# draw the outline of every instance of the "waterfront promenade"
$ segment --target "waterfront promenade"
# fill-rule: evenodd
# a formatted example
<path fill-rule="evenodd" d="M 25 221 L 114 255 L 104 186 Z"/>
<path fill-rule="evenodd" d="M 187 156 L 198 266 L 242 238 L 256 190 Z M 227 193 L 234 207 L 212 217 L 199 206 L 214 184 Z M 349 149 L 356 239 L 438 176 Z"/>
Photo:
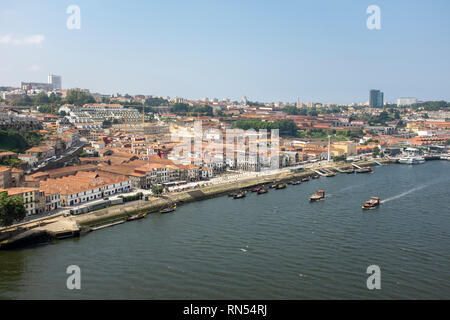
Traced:
<path fill-rule="evenodd" d="M 6 228 L 0 229 L 0 234 L 13 233 L 22 230 L 33 230 L 47 232 L 55 238 L 59 238 L 77 234 L 81 231 L 89 231 L 93 227 L 121 220 L 128 216 L 144 212 L 149 213 L 156 212 L 174 203 L 180 204 L 207 199 L 231 193 L 242 189 L 246 189 L 263 184 L 276 183 L 301 178 L 315 174 L 314 170 L 327 169 L 336 171 L 352 167 L 350 163 L 330 163 L 324 161 L 296 167 L 289 167 L 265 172 L 243 173 L 215 178 L 209 181 L 196 183 L 192 185 L 183 185 L 182 187 L 174 188 L 169 192 L 157 197 L 149 196 L 148 201 L 140 200 L 126 203 L 99 210 L 76 216 L 68 216 L 66 211 L 52 216 L 39 219 L 34 221 L 22 223 Z M 355 164 L 362 166 L 370 166 L 377 164 L 373 161 L 360 161 Z M 379 160 L 383 163 L 389 163 L 389 160 Z M 298 172 L 294 171 L 300 167 L 304 170 Z"/>

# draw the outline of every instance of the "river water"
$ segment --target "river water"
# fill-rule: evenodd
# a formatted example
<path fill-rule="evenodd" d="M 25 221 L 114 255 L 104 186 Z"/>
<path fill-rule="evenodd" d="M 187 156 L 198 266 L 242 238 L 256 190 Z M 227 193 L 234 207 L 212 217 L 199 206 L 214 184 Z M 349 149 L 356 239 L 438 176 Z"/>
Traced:
<path fill-rule="evenodd" d="M 332 178 L 323 178 L 261 195 L 249 194 L 246 198 L 237 200 L 224 197 L 179 206 L 175 214 L 152 214 L 144 219 L 93 232 L 77 239 L 69 239 L 31 248 L 14 251 L 0 251 L 0 298 L 7 299 L 298 299 L 450 299 L 450 162 L 432 161 L 418 166 L 394 165 L 375 168 L 375 174 L 340 174 Z M 68 290 L 66 286 L 66 267 L 77 264 L 81 270 L 81 290 Z M 381 290 L 368 290 L 366 268 L 371 265 L 379 265 L 381 272 Z M 384 201 L 378 210 L 361 211 L 361 205 L 372 196 L 378 196 Z M 324 189 L 328 193 L 325 201 L 310 204 L 307 199 L 318 189 Z"/>

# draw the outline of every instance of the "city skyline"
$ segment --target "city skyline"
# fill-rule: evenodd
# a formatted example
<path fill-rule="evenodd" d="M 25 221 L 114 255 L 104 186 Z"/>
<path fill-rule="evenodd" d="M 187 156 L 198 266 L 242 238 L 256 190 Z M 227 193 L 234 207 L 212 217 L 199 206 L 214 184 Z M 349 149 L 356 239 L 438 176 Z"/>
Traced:
<path fill-rule="evenodd" d="M 52 73 L 64 77 L 64 88 L 86 88 L 104 94 L 149 94 L 198 100 L 205 97 L 221 99 L 225 97 L 239 101 L 243 95 L 251 101 L 311 101 L 346 104 L 368 101 L 368 91 L 373 87 L 385 92 L 385 101 L 395 102 L 398 98 L 414 96 L 422 100 L 450 100 L 447 92 L 450 63 L 448 59 L 450 29 L 444 15 L 450 9 L 447 1 L 436 1 L 432 3 L 399 1 L 394 4 L 380 0 L 382 30 L 370 30 L 366 28 L 366 9 L 372 1 L 362 1 L 357 4 L 346 1 L 336 3 L 325 1 L 316 4 L 287 2 L 283 8 L 274 4 L 243 4 L 235 2 L 219 3 L 192 2 L 188 4 L 175 2 L 137 2 L 125 5 L 117 3 L 106 6 L 85 1 L 77 1 L 81 11 L 81 30 L 69 30 L 66 26 L 68 1 L 55 4 L 49 1 L 38 4 L 27 1 L 6 4 L 0 11 L 0 60 L 9 62 L 0 65 L 0 86 L 19 86 L 21 81 L 42 82 Z"/>
<path fill-rule="evenodd" d="M 59 93 L 63 90 L 88 90 L 90 93 L 107 97 L 125 96 L 129 93 L 121 93 L 105 94 L 97 92 L 92 92 L 87 88 L 62 88 L 62 76 L 50 74 L 46 83 L 42 82 L 31 82 L 21 81 L 20 87 L 17 88 L 26 91 L 32 90 L 36 93 L 34 90 L 43 90 L 48 92 L 48 95 L 56 89 Z M 399 97 L 394 101 L 384 101 L 384 92 L 372 88 L 369 92 L 369 98 L 367 101 L 363 101 L 346 104 L 339 104 L 342 105 L 366 105 L 372 108 L 378 108 L 384 105 L 396 104 L 400 106 L 410 105 L 416 103 L 422 102 L 424 101 L 411 97 Z M 246 104 L 251 103 L 245 95 L 239 99 L 233 100 L 227 97 L 218 98 L 216 97 L 205 97 L 197 99 L 186 99 L 183 97 L 178 96 L 174 97 L 164 96 L 159 96 L 156 94 L 140 93 L 129 95 L 132 97 L 140 96 L 153 97 L 157 97 L 170 100 L 199 101 L 208 102 L 217 102 L 221 101 L 234 102 L 232 103 L 239 102 Z M 254 100 L 253 102 L 272 104 L 282 103 L 284 105 L 294 105 L 299 108 L 303 106 L 311 104 L 330 105 L 340 105 L 337 103 L 331 102 L 326 102 L 318 100 L 312 101 L 301 101 L 298 97 L 297 101 L 262 101 Z M 437 100 L 429 100 L 433 102 Z"/>

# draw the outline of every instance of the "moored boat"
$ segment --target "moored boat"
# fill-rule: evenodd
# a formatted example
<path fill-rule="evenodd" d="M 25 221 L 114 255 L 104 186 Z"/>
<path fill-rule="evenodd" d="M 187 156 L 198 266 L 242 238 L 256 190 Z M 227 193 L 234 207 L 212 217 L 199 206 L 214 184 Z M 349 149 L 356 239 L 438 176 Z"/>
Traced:
<path fill-rule="evenodd" d="M 246 193 L 242 191 L 238 193 L 232 198 L 236 199 L 240 199 L 246 197 Z"/>
<path fill-rule="evenodd" d="M 268 193 L 268 190 L 265 188 L 260 188 L 257 192 L 258 196 L 259 194 L 263 194 Z"/>
<path fill-rule="evenodd" d="M 313 202 L 321 200 L 325 198 L 325 191 L 323 190 L 317 190 L 315 194 L 314 194 L 310 197 L 310 201 Z"/>
<path fill-rule="evenodd" d="M 306 178 L 302 178 L 301 181 L 302 182 L 306 182 L 310 181 L 310 177 L 304 177 Z"/>
<path fill-rule="evenodd" d="M 141 214 L 137 214 L 126 218 L 126 221 L 131 221 L 138 220 L 144 218 L 148 214 L 146 213 L 139 213 Z"/>
<path fill-rule="evenodd" d="M 160 213 L 162 214 L 171 213 L 169 212 L 174 212 L 176 209 L 176 204 L 175 204 L 173 205 L 172 205 L 166 208 L 161 210 Z"/>
<path fill-rule="evenodd" d="M 363 168 L 357 169 L 356 172 L 359 173 L 371 173 L 374 171 L 369 167 L 365 167 Z"/>
<path fill-rule="evenodd" d="M 328 172 L 330 173 L 326 173 L 325 176 L 326 177 L 333 177 L 337 174 L 333 172 Z"/>
<path fill-rule="evenodd" d="M 408 157 L 404 157 L 399 159 L 398 162 L 402 164 L 411 164 L 409 165 L 416 164 L 421 164 L 425 163 L 425 159 L 423 157 L 415 156 L 410 156 Z"/>
<path fill-rule="evenodd" d="M 253 192 L 258 192 L 261 188 L 262 187 L 256 187 L 251 190 Z"/>
<path fill-rule="evenodd" d="M 297 180 L 295 181 L 294 181 L 290 184 L 295 185 L 301 184 L 301 180 Z"/>
<path fill-rule="evenodd" d="M 371 197 L 370 200 L 365 203 L 364 204 L 362 207 L 363 210 L 370 210 L 378 208 L 380 204 L 380 199 L 377 197 Z"/>
<path fill-rule="evenodd" d="M 320 177 L 320 175 L 316 174 L 312 176 L 312 179 L 319 179 Z"/>
<path fill-rule="evenodd" d="M 275 188 L 275 189 L 280 190 L 278 189 L 283 189 L 287 187 L 287 185 L 285 184 L 279 183 L 281 184 L 277 184 Z"/>

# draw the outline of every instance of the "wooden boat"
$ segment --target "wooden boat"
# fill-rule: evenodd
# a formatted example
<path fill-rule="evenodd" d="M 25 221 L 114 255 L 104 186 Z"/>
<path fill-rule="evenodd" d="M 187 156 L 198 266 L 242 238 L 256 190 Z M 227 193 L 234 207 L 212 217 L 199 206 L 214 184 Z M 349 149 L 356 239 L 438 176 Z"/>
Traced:
<path fill-rule="evenodd" d="M 274 188 L 276 188 L 277 184 L 273 184 L 269 187 L 273 189 Z"/>
<path fill-rule="evenodd" d="M 246 196 L 245 192 L 240 192 L 238 193 L 232 198 L 236 199 L 240 199 L 246 197 Z"/>
<path fill-rule="evenodd" d="M 262 187 L 256 187 L 251 190 L 253 192 L 258 192 L 261 188 Z"/>
<path fill-rule="evenodd" d="M 348 170 L 343 170 L 343 173 L 352 174 L 356 171 L 353 169 L 346 169 Z"/>
<path fill-rule="evenodd" d="M 377 197 L 371 197 L 370 200 L 365 203 L 364 204 L 362 207 L 363 210 L 370 210 L 378 208 L 380 205 L 380 199 Z"/>
<path fill-rule="evenodd" d="M 320 177 L 320 175 L 316 174 L 317 175 L 313 175 L 312 178 L 313 179 L 319 179 Z"/>
<path fill-rule="evenodd" d="M 306 182 L 310 181 L 310 177 L 306 177 L 302 179 L 301 178 L 301 182 Z"/>
<path fill-rule="evenodd" d="M 366 168 L 357 169 L 356 172 L 359 173 L 371 173 L 374 171 L 369 167 L 364 167 Z"/>
<path fill-rule="evenodd" d="M 138 220 L 144 218 L 148 214 L 146 213 L 139 213 L 141 214 L 137 214 L 126 218 L 126 221 L 131 221 Z"/>
<path fill-rule="evenodd" d="M 325 198 L 325 191 L 323 190 L 317 190 L 315 194 L 310 197 L 310 201 L 313 202 L 317 201 L 322 200 Z"/>
<path fill-rule="evenodd" d="M 333 177 L 337 174 L 333 172 L 328 172 L 330 173 L 326 173 L 325 176 L 326 177 Z"/>
<path fill-rule="evenodd" d="M 161 210 L 160 213 L 162 214 L 171 213 L 169 212 L 174 212 L 176 209 L 176 204 L 175 204 L 173 205 L 172 205 L 166 208 Z"/>
<path fill-rule="evenodd" d="M 260 188 L 257 192 L 258 196 L 259 194 L 263 194 L 268 193 L 268 190 L 265 188 Z"/>
<path fill-rule="evenodd" d="M 296 180 L 298 181 L 295 181 L 290 184 L 295 185 L 301 184 L 301 180 Z"/>
<path fill-rule="evenodd" d="M 288 186 L 285 184 L 277 184 L 275 188 L 276 189 L 278 190 L 286 188 Z"/>

